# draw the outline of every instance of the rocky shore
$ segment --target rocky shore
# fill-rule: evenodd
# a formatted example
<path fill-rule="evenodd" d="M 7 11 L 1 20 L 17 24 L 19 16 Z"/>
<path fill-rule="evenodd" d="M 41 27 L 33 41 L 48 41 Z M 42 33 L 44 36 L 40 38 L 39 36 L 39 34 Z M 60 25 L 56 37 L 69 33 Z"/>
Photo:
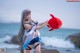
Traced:
<path fill-rule="evenodd" d="M 61 49 L 63 50 L 59 49 L 49 49 L 42 47 L 41 48 L 41 53 L 65 53 L 63 52 L 68 53 L 79 53 L 80 51 L 80 33 L 76 33 L 76 34 L 69 35 L 68 38 L 67 36 L 65 40 L 69 40 L 75 45 L 75 49 L 65 49 L 67 50 Z M 5 41 L 5 43 L 15 44 L 19 45 L 19 42 L 17 40 L 17 36 L 15 34 L 15 37 L 14 35 L 10 41 Z M 6 51 L 6 53 L 21 53 L 20 50 L 20 48 L 16 49 L 18 48 L 14 49 L 16 48 L 11 49 L 7 48 Z M 31 52 L 31 53 L 35 53 L 35 52 L 34 48 Z M 79 48 L 79 50 L 74 50 L 77 48 Z M 42 42 L 42 46 L 46 46 L 43 44 Z M 1 53 L 1 49 L 0 52 Z M 5 51 L 5 50 L 4 49 L 4 51 Z"/>
<path fill-rule="evenodd" d="M 70 40 L 75 46 L 75 48 L 79 48 L 80 50 L 80 33 L 76 33 L 76 34 L 69 35 L 66 39 L 66 40 Z"/>

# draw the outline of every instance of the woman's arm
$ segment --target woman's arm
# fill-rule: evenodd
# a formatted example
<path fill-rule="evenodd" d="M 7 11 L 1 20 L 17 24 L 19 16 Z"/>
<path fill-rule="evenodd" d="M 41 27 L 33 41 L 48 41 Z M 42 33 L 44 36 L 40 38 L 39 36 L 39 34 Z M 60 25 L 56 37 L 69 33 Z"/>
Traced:
<path fill-rule="evenodd" d="M 47 25 L 48 25 L 47 22 L 48 21 L 41 23 L 37 26 L 35 30 L 38 30 Z"/>
<path fill-rule="evenodd" d="M 43 22 L 36 26 L 35 30 L 38 30 L 47 25 L 48 25 L 47 22 L 48 21 L 44 22 Z M 28 24 L 25 24 L 28 22 L 25 22 L 24 26 L 26 30 L 32 29 L 30 28 L 32 27 Z"/>
<path fill-rule="evenodd" d="M 39 26 L 43 25 L 44 24 L 46 23 L 44 22 L 42 23 L 40 23 Z"/>

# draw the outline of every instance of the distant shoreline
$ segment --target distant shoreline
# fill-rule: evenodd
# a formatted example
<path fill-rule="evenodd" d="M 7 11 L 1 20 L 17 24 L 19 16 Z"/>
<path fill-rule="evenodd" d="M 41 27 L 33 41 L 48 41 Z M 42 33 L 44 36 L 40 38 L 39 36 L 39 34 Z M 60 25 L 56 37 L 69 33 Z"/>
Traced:
<path fill-rule="evenodd" d="M 20 25 L 20 22 L 0 22 L 0 24 L 16 24 Z M 73 28 L 69 27 L 71 28 L 67 27 L 60 27 L 63 29 L 73 29 L 80 30 L 80 28 Z"/>

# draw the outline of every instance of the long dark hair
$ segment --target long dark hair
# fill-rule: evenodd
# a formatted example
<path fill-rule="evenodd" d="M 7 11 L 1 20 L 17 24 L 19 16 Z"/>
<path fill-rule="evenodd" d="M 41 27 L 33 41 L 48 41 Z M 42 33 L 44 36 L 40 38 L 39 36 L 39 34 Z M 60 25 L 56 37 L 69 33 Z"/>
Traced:
<path fill-rule="evenodd" d="M 20 45 L 21 44 L 22 46 L 23 42 L 23 38 L 25 29 L 24 26 L 24 21 L 25 17 L 29 15 L 30 12 L 31 14 L 31 11 L 29 10 L 23 10 L 21 17 L 21 22 L 20 29 L 18 34 L 18 38 L 17 39 Z"/>

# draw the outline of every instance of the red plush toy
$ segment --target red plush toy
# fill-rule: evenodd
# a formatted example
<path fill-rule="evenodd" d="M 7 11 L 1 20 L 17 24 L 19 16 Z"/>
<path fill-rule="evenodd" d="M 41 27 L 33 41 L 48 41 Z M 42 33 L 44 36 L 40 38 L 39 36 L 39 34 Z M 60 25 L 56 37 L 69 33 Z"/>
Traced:
<path fill-rule="evenodd" d="M 55 29 L 59 29 L 62 25 L 62 21 L 58 18 L 54 17 L 55 16 L 51 14 L 49 15 L 53 18 L 49 19 L 47 27 L 48 26 L 50 28 L 49 31 L 51 31 Z"/>

